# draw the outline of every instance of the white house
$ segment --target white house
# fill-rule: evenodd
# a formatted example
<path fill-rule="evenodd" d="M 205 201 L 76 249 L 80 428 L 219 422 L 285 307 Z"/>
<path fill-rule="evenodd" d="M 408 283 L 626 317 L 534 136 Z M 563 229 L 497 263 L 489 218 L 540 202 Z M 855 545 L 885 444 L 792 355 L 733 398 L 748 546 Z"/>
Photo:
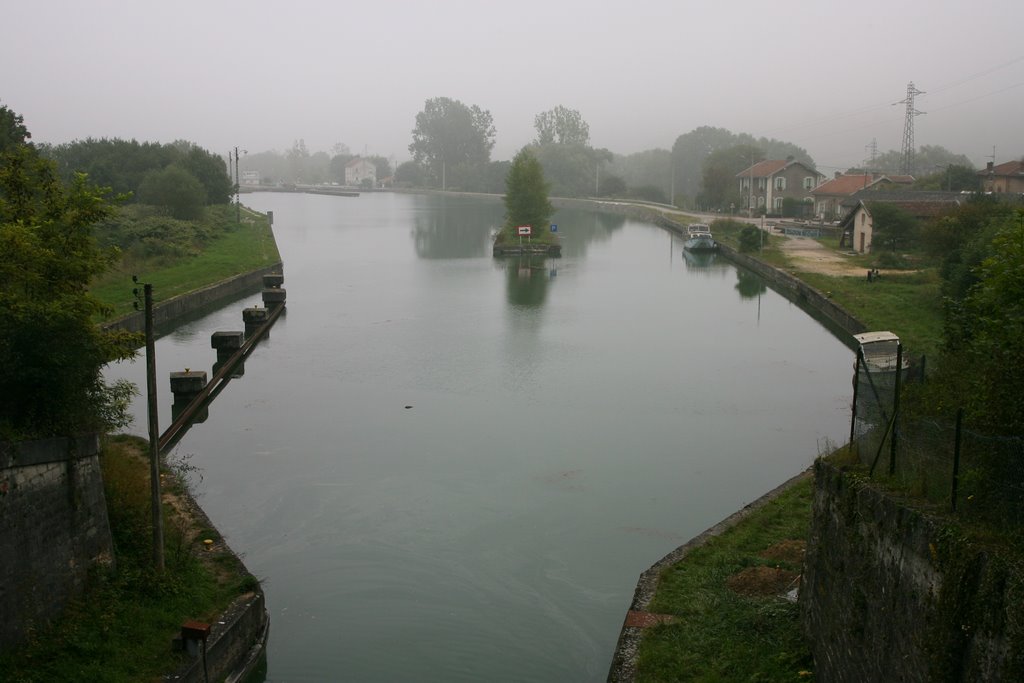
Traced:
<path fill-rule="evenodd" d="M 376 186 L 376 167 L 374 163 L 365 159 L 357 157 L 348 162 L 345 167 L 345 184 L 349 186 L 362 186 L 368 181 L 371 186 Z"/>

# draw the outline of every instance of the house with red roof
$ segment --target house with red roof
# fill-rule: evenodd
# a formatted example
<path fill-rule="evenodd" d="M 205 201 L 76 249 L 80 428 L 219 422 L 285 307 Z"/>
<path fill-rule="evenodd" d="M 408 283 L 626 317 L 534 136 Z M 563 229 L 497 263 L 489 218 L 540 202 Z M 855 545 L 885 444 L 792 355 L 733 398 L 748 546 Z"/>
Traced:
<path fill-rule="evenodd" d="M 986 169 L 976 172 L 981 179 L 982 191 L 992 193 L 1024 193 L 1024 161 L 1018 160 L 996 165 L 992 162 L 988 163 Z"/>
<path fill-rule="evenodd" d="M 857 192 L 869 189 L 883 190 L 892 188 L 899 185 L 908 185 L 914 182 L 913 176 L 890 176 L 867 173 L 851 174 L 844 174 L 836 173 L 835 177 L 818 185 L 811 192 L 815 202 L 815 215 L 822 220 L 836 220 L 841 218 L 847 209 L 842 204 Z"/>
<path fill-rule="evenodd" d="M 805 163 L 790 157 L 784 160 L 767 160 L 759 162 L 736 174 L 741 195 L 752 213 L 762 211 L 771 214 L 782 214 L 784 199 L 790 198 L 813 207 L 813 197 L 809 192 L 824 179 L 824 175 Z"/>

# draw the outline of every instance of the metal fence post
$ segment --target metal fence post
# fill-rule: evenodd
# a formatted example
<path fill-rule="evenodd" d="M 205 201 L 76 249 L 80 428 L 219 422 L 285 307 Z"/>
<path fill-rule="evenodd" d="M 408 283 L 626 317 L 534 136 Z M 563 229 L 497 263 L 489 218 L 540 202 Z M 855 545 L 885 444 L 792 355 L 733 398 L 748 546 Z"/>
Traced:
<path fill-rule="evenodd" d="M 962 429 L 962 423 L 964 410 L 961 406 L 957 411 L 956 417 L 955 434 L 955 439 L 951 498 L 951 508 L 952 512 L 956 512 L 957 508 L 958 483 L 961 451 Z"/>
<path fill-rule="evenodd" d="M 894 475 L 895 471 L 899 429 L 898 424 L 899 408 L 902 374 L 902 354 L 903 348 L 902 343 L 897 343 L 897 349 L 895 387 L 893 405 L 893 426 L 890 443 L 890 453 L 889 474 Z"/>

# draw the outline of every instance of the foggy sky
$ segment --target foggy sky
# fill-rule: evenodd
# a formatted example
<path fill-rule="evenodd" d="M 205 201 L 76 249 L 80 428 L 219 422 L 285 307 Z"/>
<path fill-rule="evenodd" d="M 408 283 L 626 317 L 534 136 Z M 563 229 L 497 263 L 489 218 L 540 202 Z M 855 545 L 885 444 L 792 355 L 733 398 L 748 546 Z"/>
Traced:
<path fill-rule="evenodd" d="M 992 0 L 982 5 L 942 0 L 860 0 L 854 4 L 820 0 L 701 2 L 685 0 L 635 0 L 615 3 L 575 0 L 303 1 L 66 1 L 5 2 L 0 43 L 0 102 L 22 115 L 35 141 L 59 143 L 93 136 L 164 142 L 186 139 L 222 155 L 235 146 L 251 151 L 287 150 L 301 137 L 311 152 L 326 151 L 341 141 L 353 151 L 406 160 L 416 115 L 429 97 L 447 96 L 491 111 L 497 131 L 493 159 L 507 159 L 534 137 L 533 116 L 559 104 L 579 111 L 590 126 L 592 144 L 622 154 L 672 146 L 677 136 L 704 125 L 786 140 L 806 148 L 825 174 L 862 163 L 873 138 L 880 153 L 901 148 L 905 116 L 904 98 L 909 80 L 926 93 L 916 98 L 915 145 L 941 145 L 983 167 L 995 146 L 996 163 L 1024 156 L 1024 52 L 1019 39 L 1024 12 L 1021 0 Z"/>

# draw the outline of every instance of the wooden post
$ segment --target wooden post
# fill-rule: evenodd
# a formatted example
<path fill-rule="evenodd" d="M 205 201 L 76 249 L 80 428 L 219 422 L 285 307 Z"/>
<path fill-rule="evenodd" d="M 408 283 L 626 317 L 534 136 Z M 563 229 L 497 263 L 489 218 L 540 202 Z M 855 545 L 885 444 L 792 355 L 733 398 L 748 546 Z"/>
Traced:
<path fill-rule="evenodd" d="M 147 283 L 144 286 L 144 307 L 146 350 L 148 422 L 153 538 L 153 563 L 158 572 L 164 572 L 164 546 L 162 520 L 162 503 L 160 479 L 158 409 L 156 382 L 155 345 L 153 323 L 152 285 Z"/>

